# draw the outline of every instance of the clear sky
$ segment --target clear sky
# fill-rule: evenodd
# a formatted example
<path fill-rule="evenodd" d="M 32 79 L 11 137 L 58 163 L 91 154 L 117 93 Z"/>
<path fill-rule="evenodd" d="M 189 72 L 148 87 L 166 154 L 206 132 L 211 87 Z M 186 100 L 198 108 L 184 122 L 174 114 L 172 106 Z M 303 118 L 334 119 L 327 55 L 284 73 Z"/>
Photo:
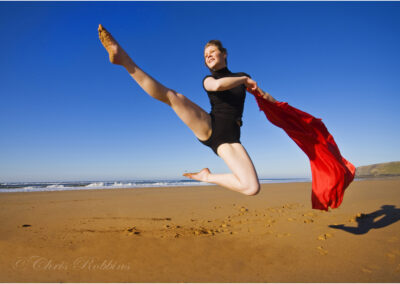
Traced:
<path fill-rule="evenodd" d="M 400 160 L 400 2 L 0 2 L 0 108 L 0 181 L 38 181 L 179 178 L 184 171 L 196 171 L 208 166 L 213 172 L 225 172 L 228 168 L 210 149 L 200 144 L 191 132 L 167 106 L 147 96 L 136 84 L 122 67 L 111 65 L 97 35 L 97 26 L 101 23 L 115 36 L 139 66 L 167 86 L 181 92 L 206 110 L 210 110 L 208 98 L 201 84 L 208 71 L 203 62 L 203 47 L 209 39 L 220 39 L 228 50 L 228 67 L 233 72 L 246 72 L 276 98 L 322 119 L 337 143 L 343 156 L 357 166 L 376 163 Z M 245 106 L 241 140 L 252 158 L 261 178 L 276 177 L 311 177 L 308 158 L 282 130 L 270 124 L 258 108 L 252 95 L 248 94 Z"/>

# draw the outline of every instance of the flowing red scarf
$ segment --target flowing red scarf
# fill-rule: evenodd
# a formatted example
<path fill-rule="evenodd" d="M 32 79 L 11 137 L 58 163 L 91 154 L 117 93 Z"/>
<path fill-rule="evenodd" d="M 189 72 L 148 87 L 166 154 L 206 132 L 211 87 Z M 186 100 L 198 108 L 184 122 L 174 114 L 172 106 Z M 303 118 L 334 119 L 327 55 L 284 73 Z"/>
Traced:
<path fill-rule="evenodd" d="M 328 210 L 328 207 L 336 208 L 341 204 L 345 190 L 354 179 L 355 171 L 355 166 L 341 156 L 339 149 L 330 133 L 320 119 L 316 118 L 311 115 L 293 107 L 285 102 L 271 102 L 263 98 L 259 92 L 255 91 L 251 92 L 255 97 L 261 111 L 263 111 L 270 122 L 278 127 L 282 128 L 295 143 L 303 150 L 310 160 L 312 176 L 312 209 Z"/>

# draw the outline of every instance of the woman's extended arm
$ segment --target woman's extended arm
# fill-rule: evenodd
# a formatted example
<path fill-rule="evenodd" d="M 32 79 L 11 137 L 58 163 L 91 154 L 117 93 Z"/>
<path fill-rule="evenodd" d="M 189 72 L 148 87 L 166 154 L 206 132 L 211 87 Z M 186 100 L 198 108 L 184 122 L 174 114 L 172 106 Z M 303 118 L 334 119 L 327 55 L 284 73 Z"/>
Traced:
<path fill-rule="evenodd" d="M 211 77 L 207 77 L 204 81 L 204 86 L 207 91 L 222 91 L 233 88 L 244 83 L 249 91 L 253 91 L 257 90 L 263 97 L 263 98 L 272 102 L 277 101 L 269 93 L 264 91 L 258 87 L 256 82 L 250 78 L 246 76 L 239 77 L 227 77 L 216 79 Z"/>
<path fill-rule="evenodd" d="M 218 79 L 213 78 L 211 77 L 207 77 L 204 81 L 204 86 L 207 91 L 222 91 L 230 89 L 242 84 L 245 84 L 247 88 L 253 89 L 257 88 L 257 85 L 255 81 L 246 76 L 242 76 L 240 77 L 226 77 Z"/>
<path fill-rule="evenodd" d="M 268 92 L 264 92 L 261 88 L 257 87 L 257 91 L 262 95 L 264 99 L 269 100 L 270 102 L 274 102 L 277 100 L 271 96 Z"/>

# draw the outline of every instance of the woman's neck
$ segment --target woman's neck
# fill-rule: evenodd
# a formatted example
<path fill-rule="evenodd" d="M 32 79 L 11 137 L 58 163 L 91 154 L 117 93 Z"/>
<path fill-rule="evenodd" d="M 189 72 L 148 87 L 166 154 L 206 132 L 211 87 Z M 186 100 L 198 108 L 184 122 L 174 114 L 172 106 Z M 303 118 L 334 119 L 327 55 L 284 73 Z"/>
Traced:
<path fill-rule="evenodd" d="M 211 73 L 214 75 L 224 75 L 222 74 L 230 73 L 230 72 L 226 65 L 221 68 L 217 69 L 212 70 L 214 69 L 210 69 Z"/>

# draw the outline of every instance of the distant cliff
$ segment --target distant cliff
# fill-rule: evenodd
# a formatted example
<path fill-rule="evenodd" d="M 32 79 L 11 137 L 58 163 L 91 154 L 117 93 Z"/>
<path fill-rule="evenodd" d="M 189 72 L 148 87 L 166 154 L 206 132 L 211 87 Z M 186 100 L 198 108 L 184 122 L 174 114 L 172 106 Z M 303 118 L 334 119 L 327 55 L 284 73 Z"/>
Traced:
<path fill-rule="evenodd" d="M 400 176 L 400 161 L 395 161 L 397 162 L 390 162 L 386 163 L 374 164 L 366 166 L 363 166 L 357 167 L 356 172 L 356 177 L 358 178 L 381 177 L 389 177 Z"/>

